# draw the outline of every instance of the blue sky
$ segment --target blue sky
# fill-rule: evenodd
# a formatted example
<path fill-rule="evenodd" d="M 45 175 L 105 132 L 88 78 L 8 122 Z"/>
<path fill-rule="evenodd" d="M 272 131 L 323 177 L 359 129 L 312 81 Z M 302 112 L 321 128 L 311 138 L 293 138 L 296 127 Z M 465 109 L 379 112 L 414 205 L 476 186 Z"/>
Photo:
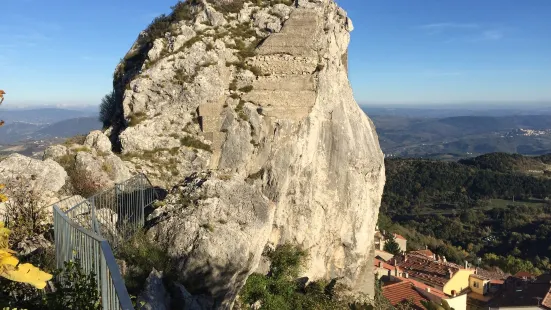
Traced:
<path fill-rule="evenodd" d="M 361 103 L 440 103 L 482 101 L 551 101 L 551 1 L 546 0 L 337 0 L 347 10 L 354 23 L 350 53 L 350 76 L 357 100 Z M 3 0 L 3 15 L 0 21 L 0 88 L 7 92 L 5 105 L 44 104 L 97 104 L 103 95 L 110 90 L 114 68 L 138 35 L 157 14 L 168 13 L 175 0 L 98 0 L 94 1 L 54 0 Z"/>

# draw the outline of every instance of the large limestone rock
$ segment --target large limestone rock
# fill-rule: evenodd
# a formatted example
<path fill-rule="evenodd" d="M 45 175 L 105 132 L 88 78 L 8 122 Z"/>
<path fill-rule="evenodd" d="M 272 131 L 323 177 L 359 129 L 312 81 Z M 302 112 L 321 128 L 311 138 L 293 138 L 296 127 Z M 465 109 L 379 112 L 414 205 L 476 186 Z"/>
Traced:
<path fill-rule="evenodd" d="M 44 151 L 43 158 L 46 161 L 58 161 L 68 173 L 73 191 L 87 196 L 101 190 L 112 186 L 116 183 L 120 183 L 132 177 L 133 173 L 120 157 L 116 155 L 112 152 L 112 145 L 108 137 L 100 131 L 92 131 L 86 137 L 83 145 L 76 144 L 68 146 L 62 145 L 54 145 L 49 147 Z"/>
<path fill-rule="evenodd" d="M 0 184 L 9 184 L 19 179 L 24 179 L 29 181 L 25 185 L 32 187 L 34 191 L 48 193 L 46 192 L 56 193 L 65 185 L 67 174 L 63 168 L 57 163 L 51 159 L 47 159 L 43 161 L 31 158 L 18 154 L 13 154 L 0 162 Z"/>
<path fill-rule="evenodd" d="M 101 153 L 111 153 L 111 143 L 108 137 L 105 135 L 100 131 L 91 131 L 87 136 L 85 140 L 84 145 Z"/>
<path fill-rule="evenodd" d="M 59 200 L 61 194 L 60 192 L 66 183 L 67 178 L 67 174 L 63 168 L 57 163 L 50 159 L 43 161 L 17 154 L 13 154 L 0 162 L 0 183 L 6 186 L 4 190 L 8 197 L 17 197 L 19 201 L 24 200 L 37 205 L 46 207 L 54 203 Z M 0 221 L 4 218 L 4 214 L 6 207 L 5 203 L 0 203 Z"/>
<path fill-rule="evenodd" d="M 260 191 L 241 180 L 234 179 L 223 181 L 212 178 L 207 174 L 189 176 L 186 182 L 177 187 L 167 199 L 167 204 L 155 214 L 159 223 L 149 232 L 169 250 L 169 254 L 175 257 L 186 257 L 179 262 L 180 275 L 185 286 L 196 291 L 208 291 L 218 308 L 230 308 L 234 298 L 248 277 L 256 268 L 260 260 L 263 249 L 272 227 L 275 205 L 263 196 Z"/>
<path fill-rule="evenodd" d="M 165 287 L 163 281 L 163 274 L 157 270 L 153 269 L 147 279 L 145 285 L 145 289 L 140 295 L 137 300 L 138 308 L 140 310 L 165 310 L 170 309 L 170 296 Z"/>
<path fill-rule="evenodd" d="M 186 197 L 196 197 L 193 203 L 201 207 L 184 207 L 191 203 L 176 192 L 168 205 L 155 213 L 154 217 L 164 219 L 153 225 L 152 235 L 167 246 L 172 255 L 181 258 L 180 273 L 188 282 L 184 284 L 192 293 L 196 286 L 211 293 L 219 308 L 230 308 L 237 291 L 247 276 L 257 268 L 260 254 L 266 245 L 272 247 L 287 243 L 297 244 L 308 250 L 309 260 L 302 274 L 312 280 L 338 278 L 355 292 L 373 293 L 372 255 L 374 231 L 385 179 L 383 156 L 373 124 L 355 102 L 347 75 L 347 50 L 353 26 L 345 11 L 329 0 L 299 1 L 297 5 L 258 6 L 248 2 L 239 13 L 224 13 L 223 18 L 213 12 L 230 1 L 217 1 L 217 6 L 200 2 L 190 10 L 195 16 L 188 21 L 180 21 L 163 37 L 155 40 L 148 59 L 141 63 L 127 61 L 118 66 L 114 83 L 123 96 L 121 104 L 127 124 L 118 137 L 127 165 L 150 172 L 150 179 L 157 185 L 171 188 L 188 176 L 182 190 Z M 202 270 L 207 280 L 202 284 L 193 282 L 197 270 Z M 190 186 L 197 183 L 197 172 L 212 171 L 201 178 L 201 186 Z M 178 41 L 181 47 L 175 50 L 170 43 Z M 140 50 L 138 40 L 130 52 Z M 218 222 L 222 214 L 226 216 L 224 225 Z"/>

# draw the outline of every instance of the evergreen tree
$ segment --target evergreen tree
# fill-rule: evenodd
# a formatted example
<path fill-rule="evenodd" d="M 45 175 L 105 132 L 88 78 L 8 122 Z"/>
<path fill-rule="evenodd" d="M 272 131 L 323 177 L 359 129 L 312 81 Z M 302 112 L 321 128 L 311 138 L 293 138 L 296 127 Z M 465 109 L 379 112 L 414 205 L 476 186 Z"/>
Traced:
<path fill-rule="evenodd" d="M 395 255 L 400 254 L 401 252 L 399 244 L 396 242 L 394 234 L 390 233 L 388 233 L 386 237 L 385 235 L 386 242 L 385 240 L 384 251 L 385 251 Z"/>

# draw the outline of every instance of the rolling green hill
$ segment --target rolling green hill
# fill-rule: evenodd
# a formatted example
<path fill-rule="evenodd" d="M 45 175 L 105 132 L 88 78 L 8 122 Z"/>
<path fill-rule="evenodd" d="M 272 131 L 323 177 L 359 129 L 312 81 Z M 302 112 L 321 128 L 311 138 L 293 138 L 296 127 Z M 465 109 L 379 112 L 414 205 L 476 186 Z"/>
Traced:
<path fill-rule="evenodd" d="M 549 169 L 550 155 L 534 157 L 496 153 L 456 162 L 449 162 L 419 159 L 386 159 L 387 178 L 379 220 L 379 226 L 407 235 L 411 248 L 419 248 L 428 245 L 434 251 L 456 262 L 467 260 L 475 262 L 482 258 L 482 264 L 496 265 L 510 272 L 526 269 L 535 272 L 550 271 L 551 238 L 551 179 L 548 173 L 533 174 L 533 169 Z"/>

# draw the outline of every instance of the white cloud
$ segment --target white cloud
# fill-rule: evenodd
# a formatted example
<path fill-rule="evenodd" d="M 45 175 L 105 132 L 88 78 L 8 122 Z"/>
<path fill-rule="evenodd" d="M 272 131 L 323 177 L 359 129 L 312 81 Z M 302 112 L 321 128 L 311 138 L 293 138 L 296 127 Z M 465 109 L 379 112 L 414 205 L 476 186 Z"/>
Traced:
<path fill-rule="evenodd" d="M 455 23 L 447 22 L 445 23 L 437 23 L 427 24 L 419 26 L 419 28 L 424 29 L 473 29 L 481 27 L 477 24 L 473 23 Z"/>
<path fill-rule="evenodd" d="M 436 23 L 421 25 L 415 28 L 421 29 L 426 35 L 445 35 L 448 37 L 444 39 L 443 43 L 464 42 L 495 41 L 505 38 L 503 28 L 485 26 L 478 23 L 463 23 L 445 22 L 443 23 Z"/>
<path fill-rule="evenodd" d="M 485 40 L 498 40 L 504 37 L 504 34 L 499 30 L 487 30 L 482 33 L 482 39 Z"/>

